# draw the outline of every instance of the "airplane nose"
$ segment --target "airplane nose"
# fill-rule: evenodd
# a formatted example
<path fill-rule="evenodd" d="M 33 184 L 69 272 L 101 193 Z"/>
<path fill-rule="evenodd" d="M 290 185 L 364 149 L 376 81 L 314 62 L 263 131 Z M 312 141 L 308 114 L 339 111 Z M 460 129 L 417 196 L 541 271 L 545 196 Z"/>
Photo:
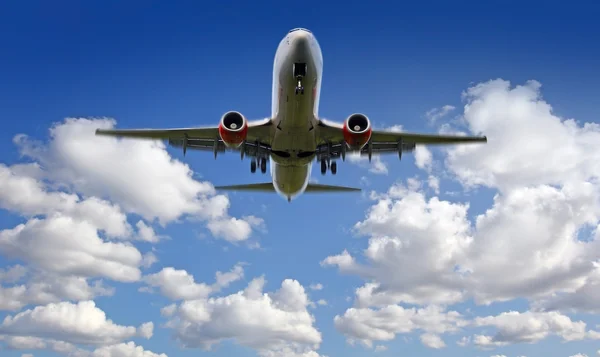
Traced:
<path fill-rule="evenodd" d="M 293 47 L 294 45 L 294 50 L 299 54 L 308 54 L 310 51 L 311 37 L 310 33 L 309 33 L 305 31 L 298 31 L 294 34 Z"/>

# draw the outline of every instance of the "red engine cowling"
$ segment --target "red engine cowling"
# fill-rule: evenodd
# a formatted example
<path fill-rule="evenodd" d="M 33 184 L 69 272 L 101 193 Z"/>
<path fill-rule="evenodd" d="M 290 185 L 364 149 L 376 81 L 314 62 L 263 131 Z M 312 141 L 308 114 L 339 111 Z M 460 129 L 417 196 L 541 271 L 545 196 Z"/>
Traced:
<path fill-rule="evenodd" d="M 224 143 L 229 147 L 238 147 L 246 139 L 248 131 L 248 123 L 245 117 L 241 113 L 234 111 L 226 112 L 221 119 L 218 129 L 219 134 Z"/>
<path fill-rule="evenodd" d="M 359 150 L 363 148 L 368 142 L 370 138 L 372 133 L 372 129 L 370 121 L 365 115 L 357 113 L 349 116 L 346 120 L 343 125 L 343 133 L 344 139 L 348 146 L 353 150 Z"/>

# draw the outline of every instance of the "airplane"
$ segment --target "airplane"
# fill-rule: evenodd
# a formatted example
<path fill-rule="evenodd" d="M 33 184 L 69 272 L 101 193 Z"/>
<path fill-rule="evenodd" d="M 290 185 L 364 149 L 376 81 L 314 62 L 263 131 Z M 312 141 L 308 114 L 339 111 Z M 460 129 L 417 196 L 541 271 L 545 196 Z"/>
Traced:
<path fill-rule="evenodd" d="M 170 146 L 181 148 L 185 157 L 187 149 L 213 151 L 215 160 L 219 152 L 238 151 L 243 161 L 244 156 L 251 157 L 250 168 L 254 174 L 259 166 L 263 175 L 267 170 L 267 159 L 269 159 L 271 182 L 214 187 L 221 190 L 276 192 L 289 201 L 305 192 L 335 192 L 360 191 L 360 188 L 318 184 L 309 182 L 313 161 L 319 161 L 323 176 L 329 170 L 333 176 L 337 173 L 337 158 L 344 160 L 348 153 L 358 153 L 371 161 L 373 154 L 396 153 L 401 161 L 403 152 L 411 152 L 418 145 L 473 143 L 487 143 L 487 136 L 459 136 L 412 133 L 373 129 L 370 120 L 364 113 L 350 114 L 342 124 L 319 118 L 319 106 L 323 69 L 323 58 L 320 46 L 312 32 L 304 28 L 296 28 L 289 31 L 280 42 L 275 55 L 273 70 L 271 117 L 264 119 L 251 121 L 238 111 L 228 111 L 222 116 L 218 125 L 213 126 L 170 129 L 96 129 L 96 135 L 167 140 Z"/>

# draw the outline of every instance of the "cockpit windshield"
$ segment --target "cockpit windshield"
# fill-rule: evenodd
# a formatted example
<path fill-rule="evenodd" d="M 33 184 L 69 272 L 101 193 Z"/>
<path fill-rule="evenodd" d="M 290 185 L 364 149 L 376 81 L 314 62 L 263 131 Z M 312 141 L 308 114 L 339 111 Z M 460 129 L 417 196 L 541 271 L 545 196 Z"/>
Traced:
<path fill-rule="evenodd" d="M 313 33 L 311 31 L 305 28 L 295 28 L 289 31 L 289 33 L 291 33 L 297 31 L 305 31 L 309 33 Z"/>

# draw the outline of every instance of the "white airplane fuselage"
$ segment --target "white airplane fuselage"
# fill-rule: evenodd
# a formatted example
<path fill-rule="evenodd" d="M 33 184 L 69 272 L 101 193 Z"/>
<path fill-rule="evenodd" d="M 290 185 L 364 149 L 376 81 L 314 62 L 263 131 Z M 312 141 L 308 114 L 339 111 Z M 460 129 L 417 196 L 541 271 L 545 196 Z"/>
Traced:
<path fill-rule="evenodd" d="M 280 43 L 276 53 L 274 62 L 272 96 L 272 117 L 274 122 L 272 136 L 270 163 L 272 180 L 276 191 L 289 200 L 302 193 L 306 189 L 311 173 L 312 162 L 315 158 L 318 130 L 317 124 L 320 92 L 323 67 L 323 59 L 320 47 L 315 37 L 310 31 L 303 29 L 296 29 L 289 32 Z M 302 80 L 304 94 L 296 92 L 298 81 L 294 74 L 294 67 L 305 66 L 306 70 Z"/>

